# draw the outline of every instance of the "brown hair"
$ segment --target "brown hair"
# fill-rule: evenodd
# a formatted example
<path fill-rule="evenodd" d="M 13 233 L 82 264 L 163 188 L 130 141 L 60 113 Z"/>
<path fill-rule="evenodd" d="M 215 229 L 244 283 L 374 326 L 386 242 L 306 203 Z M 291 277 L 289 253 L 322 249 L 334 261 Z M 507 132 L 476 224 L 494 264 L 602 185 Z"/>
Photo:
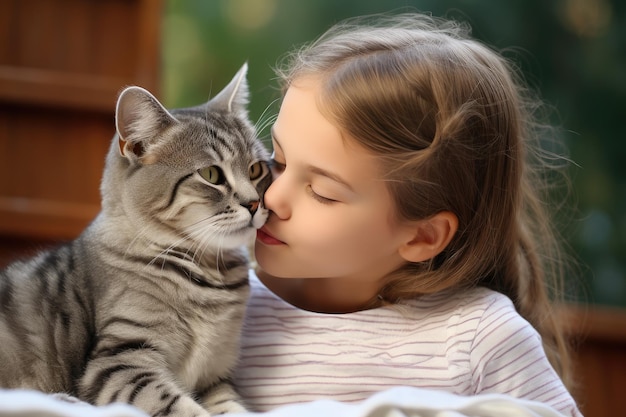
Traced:
<path fill-rule="evenodd" d="M 459 218 L 459 231 L 443 252 L 427 263 L 408 263 L 396 272 L 381 294 L 391 301 L 455 287 L 482 285 L 505 294 L 512 300 L 518 312 L 536 328 L 542 337 L 547 356 L 566 384 L 570 383 L 570 360 L 566 343 L 550 300 L 562 293 L 561 253 L 546 210 L 542 184 L 545 180 L 536 168 L 543 162 L 534 151 L 538 148 L 538 129 L 533 114 L 538 101 L 532 98 L 513 66 L 499 54 L 470 37 L 468 28 L 460 24 L 417 14 L 405 14 L 396 16 L 377 16 L 375 23 L 363 18 L 346 21 L 334 27 L 313 43 L 289 55 L 285 65 L 277 70 L 286 88 L 299 78 L 310 75 L 320 77 L 322 89 L 319 99 L 319 110 L 363 146 L 379 156 L 400 218 L 413 220 L 426 218 L 442 211 L 450 211 Z"/>

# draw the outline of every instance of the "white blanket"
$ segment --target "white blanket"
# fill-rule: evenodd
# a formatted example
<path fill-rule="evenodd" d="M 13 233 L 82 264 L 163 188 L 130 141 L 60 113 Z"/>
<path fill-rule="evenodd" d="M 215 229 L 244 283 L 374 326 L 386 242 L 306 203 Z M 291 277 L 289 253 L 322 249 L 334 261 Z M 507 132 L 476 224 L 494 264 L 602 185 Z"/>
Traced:
<path fill-rule="evenodd" d="M 231 414 L 232 417 L 423 417 L 563 417 L 560 413 L 545 405 L 536 402 L 518 399 L 502 395 L 492 394 L 469 397 L 459 396 L 444 392 L 405 387 L 398 387 L 381 392 L 359 404 L 347 404 L 326 400 L 321 400 L 309 403 L 285 406 L 266 413 L 249 413 Z M 127 405 L 117 404 L 101 407 L 95 407 L 81 403 L 68 403 L 38 392 L 17 390 L 0 390 L 0 417 L 146 417 L 145 413 Z"/>

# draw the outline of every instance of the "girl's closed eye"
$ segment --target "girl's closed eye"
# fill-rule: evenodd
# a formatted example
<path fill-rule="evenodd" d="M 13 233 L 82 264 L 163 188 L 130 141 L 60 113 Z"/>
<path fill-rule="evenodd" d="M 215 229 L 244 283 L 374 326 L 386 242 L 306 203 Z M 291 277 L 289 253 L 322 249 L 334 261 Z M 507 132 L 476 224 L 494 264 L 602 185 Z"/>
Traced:
<path fill-rule="evenodd" d="M 286 167 L 286 164 L 277 160 L 273 154 L 268 164 L 273 174 L 278 174 L 283 173 Z"/>
<path fill-rule="evenodd" d="M 313 185 L 308 185 L 307 188 L 308 193 L 317 201 L 323 204 L 328 204 L 337 203 L 338 201 L 339 200 L 332 199 L 324 196 L 315 192 L 312 186 Z"/>

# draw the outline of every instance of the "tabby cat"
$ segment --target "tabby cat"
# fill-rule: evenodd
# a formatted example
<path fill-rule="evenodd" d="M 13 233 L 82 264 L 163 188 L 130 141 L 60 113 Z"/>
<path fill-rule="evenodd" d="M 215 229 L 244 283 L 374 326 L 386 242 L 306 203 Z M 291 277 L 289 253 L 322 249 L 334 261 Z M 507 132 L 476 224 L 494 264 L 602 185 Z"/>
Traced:
<path fill-rule="evenodd" d="M 268 216 L 261 199 L 271 180 L 267 163 L 268 155 L 247 117 L 248 90 L 245 64 L 222 91 L 202 106 L 168 111 L 147 90 L 130 86 L 119 95 L 116 111 L 116 133 L 107 156 L 101 188 L 103 208 L 91 225 L 73 242 L 25 261 L 18 261 L 0 273 L 0 386 L 6 388 L 30 388 L 52 393 L 64 392 L 96 405 L 118 402 L 130 403 L 154 416 L 197 416 L 244 410 L 228 378 L 237 358 L 240 328 L 248 294 L 248 261 L 246 247 Z"/>

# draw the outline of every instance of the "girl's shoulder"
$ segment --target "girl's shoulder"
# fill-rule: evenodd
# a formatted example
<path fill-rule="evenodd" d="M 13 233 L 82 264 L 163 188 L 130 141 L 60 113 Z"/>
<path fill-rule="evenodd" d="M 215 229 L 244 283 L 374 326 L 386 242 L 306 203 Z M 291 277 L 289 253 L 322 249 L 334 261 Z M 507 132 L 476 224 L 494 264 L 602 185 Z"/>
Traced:
<path fill-rule="evenodd" d="M 493 305 L 509 305 L 513 307 L 511 300 L 505 295 L 496 291 L 484 287 L 476 286 L 478 287 L 459 288 L 455 288 L 431 294 L 428 294 L 405 301 L 401 304 L 423 308 L 437 308 L 438 306 L 447 307 L 451 306 L 458 308 L 487 308 Z"/>
<path fill-rule="evenodd" d="M 412 315 L 416 318 L 422 316 L 438 316 L 447 317 L 449 325 L 476 324 L 489 318 L 506 315 L 512 315 L 519 316 L 512 302 L 506 295 L 484 287 L 472 287 L 474 288 L 453 289 L 426 295 L 414 299 L 402 301 L 398 307 L 407 314 Z"/>

